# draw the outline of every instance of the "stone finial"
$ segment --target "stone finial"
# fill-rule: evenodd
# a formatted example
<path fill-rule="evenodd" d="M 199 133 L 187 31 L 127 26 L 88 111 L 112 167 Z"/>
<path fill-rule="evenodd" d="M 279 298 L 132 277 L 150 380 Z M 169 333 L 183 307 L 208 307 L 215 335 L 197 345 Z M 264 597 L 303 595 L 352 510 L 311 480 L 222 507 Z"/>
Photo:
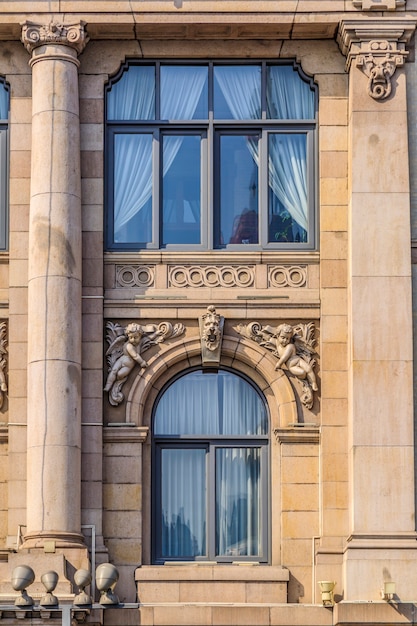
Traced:
<path fill-rule="evenodd" d="M 124 399 L 121 389 L 136 364 L 143 368 L 147 368 L 147 363 L 142 357 L 142 353 L 152 346 L 163 342 L 167 339 L 182 335 L 185 331 L 183 324 L 172 324 L 168 322 L 163 322 L 158 325 L 150 324 L 145 326 L 135 322 L 131 323 L 124 327 L 117 323 L 108 322 L 106 326 L 106 339 L 109 345 L 106 354 L 108 366 L 108 375 L 104 389 L 109 395 L 109 402 L 114 406 L 119 405 Z"/>
<path fill-rule="evenodd" d="M 406 4 L 406 0 L 352 0 L 353 6 L 358 9 L 364 11 L 394 11 L 401 8 L 404 8 Z"/>
<path fill-rule="evenodd" d="M 275 328 L 268 325 L 263 326 L 258 322 L 252 322 L 247 325 L 240 324 L 236 328 L 237 332 L 243 336 L 254 341 L 271 352 L 277 359 L 275 369 L 284 369 L 296 378 L 301 381 L 303 392 L 300 399 L 303 405 L 311 410 L 314 400 L 313 392 L 319 391 L 314 370 L 317 361 L 312 357 L 315 353 L 315 326 L 313 322 L 293 326 L 284 322 Z"/>
<path fill-rule="evenodd" d="M 202 365 L 212 365 L 220 363 L 221 346 L 223 334 L 224 318 L 218 314 L 217 315 L 214 305 L 207 306 L 207 312 L 199 318 L 200 335 L 201 339 L 202 361 Z"/>
<path fill-rule="evenodd" d="M 367 92 L 369 96 L 377 100 L 382 100 L 388 97 L 392 92 L 392 79 L 397 68 L 403 65 L 408 54 L 405 48 L 414 32 L 416 25 L 414 21 L 408 20 L 397 20 L 373 20 L 345 21 L 341 23 L 337 39 L 340 49 L 346 57 L 346 70 L 349 71 L 353 62 L 363 71 L 368 78 Z"/>
<path fill-rule="evenodd" d="M 88 40 L 85 29 L 85 23 L 81 21 L 73 24 L 62 24 L 52 21 L 45 25 L 29 21 L 27 21 L 22 24 L 22 34 L 21 39 L 27 50 L 31 54 L 36 47 L 49 44 L 60 44 L 68 46 L 76 50 L 78 54 L 82 53 Z"/>

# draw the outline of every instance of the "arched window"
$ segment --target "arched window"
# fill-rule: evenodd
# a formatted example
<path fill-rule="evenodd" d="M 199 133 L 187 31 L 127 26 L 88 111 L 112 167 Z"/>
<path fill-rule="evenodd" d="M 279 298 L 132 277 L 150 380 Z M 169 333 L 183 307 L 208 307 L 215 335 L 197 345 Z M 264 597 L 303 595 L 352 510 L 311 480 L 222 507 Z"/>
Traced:
<path fill-rule="evenodd" d="M 258 391 L 243 377 L 227 370 L 190 371 L 177 379 L 162 392 L 156 404 L 153 427 L 153 562 L 158 563 L 173 560 L 268 561 L 267 520 L 268 494 L 268 417 L 265 402 Z"/>

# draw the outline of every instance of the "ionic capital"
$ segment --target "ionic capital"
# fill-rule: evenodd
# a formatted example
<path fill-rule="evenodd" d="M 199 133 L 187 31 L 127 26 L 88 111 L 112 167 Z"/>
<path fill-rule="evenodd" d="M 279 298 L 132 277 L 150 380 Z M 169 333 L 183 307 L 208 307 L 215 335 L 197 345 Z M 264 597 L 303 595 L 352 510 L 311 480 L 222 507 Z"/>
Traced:
<path fill-rule="evenodd" d="M 67 46 L 75 50 L 80 55 L 84 49 L 88 39 L 85 29 L 85 22 L 79 22 L 71 24 L 62 24 L 52 21 L 47 24 L 43 24 L 27 21 L 22 24 L 22 33 L 21 40 L 31 55 L 35 49 L 40 46 L 51 44 Z"/>
<path fill-rule="evenodd" d="M 350 71 L 353 62 L 369 78 L 367 89 L 369 95 L 376 100 L 386 99 L 391 94 L 392 88 L 391 79 L 397 68 L 403 65 L 408 54 L 406 48 L 416 28 L 416 22 L 412 20 L 363 20 L 355 21 L 343 21 L 340 25 L 337 40 L 342 53 L 346 56 L 346 71 Z"/>

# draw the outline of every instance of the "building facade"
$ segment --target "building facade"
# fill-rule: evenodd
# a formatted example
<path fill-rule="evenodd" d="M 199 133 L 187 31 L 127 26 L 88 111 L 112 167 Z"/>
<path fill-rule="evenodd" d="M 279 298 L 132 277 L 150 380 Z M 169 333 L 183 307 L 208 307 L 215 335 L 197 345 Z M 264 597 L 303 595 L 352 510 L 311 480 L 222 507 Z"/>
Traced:
<path fill-rule="evenodd" d="M 369 624 L 414 622 L 417 599 L 417 558 L 413 368 L 413 267 L 417 237 L 416 69 L 414 52 L 417 0 L 137 1 L 13 1 L 0 6 L 0 578 L 0 619 L 130 625 Z"/>

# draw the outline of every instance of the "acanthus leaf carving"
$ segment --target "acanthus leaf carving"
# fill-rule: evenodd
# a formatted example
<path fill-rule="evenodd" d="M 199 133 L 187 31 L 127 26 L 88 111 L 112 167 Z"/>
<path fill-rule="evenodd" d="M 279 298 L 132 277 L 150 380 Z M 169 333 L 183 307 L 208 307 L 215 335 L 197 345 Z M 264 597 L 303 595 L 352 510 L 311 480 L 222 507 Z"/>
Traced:
<path fill-rule="evenodd" d="M 137 363 L 142 369 L 148 366 L 141 354 L 154 345 L 160 344 L 166 340 L 182 335 L 185 331 L 184 325 L 179 323 L 173 325 L 167 321 L 162 322 L 158 325 L 154 324 L 143 325 L 133 322 L 124 327 L 119 324 L 109 321 L 106 325 L 106 339 L 109 346 L 106 353 L 108 368 L 108 374 L 104 390 L 108 393 L 110 405 L 117 406 L 124 400 L 122 388 L 133 368 Z"/>
<path fill-rule="evenodd" d="M 66 45 L 76 50 L 78 54 L 81 54 L 88 40 L 85 30 L 85 22 L 79 22 L 68 24 L 62 24 L 55 21 L 51 21 L 46 24 L 40 24 L 35 22 L 27 21 L 22 24 L 22 41 L 30 55 L 36 47 L 47 44 L 59 44 Z"/>
<path fill-rule="evenodd" d="M 316 351 L 315 327 L 314 322 L 302 323 L 293 326 L 284 322 L 275 328 L 268 325 L 263 326 L 255 320 L 246 325 L 240 324 L 236 327 L 237 332 L 243 336 L 257 343 L 272 353 L 278 359 L 274 369 L 286 369 L 301 382 L 303 391 L 300 399 L 303 405 L 311 410 L 314 400 L 314 392 L 318 391 L 317 379 L 314 370 L 316 363 L 315 355 Z"/>

